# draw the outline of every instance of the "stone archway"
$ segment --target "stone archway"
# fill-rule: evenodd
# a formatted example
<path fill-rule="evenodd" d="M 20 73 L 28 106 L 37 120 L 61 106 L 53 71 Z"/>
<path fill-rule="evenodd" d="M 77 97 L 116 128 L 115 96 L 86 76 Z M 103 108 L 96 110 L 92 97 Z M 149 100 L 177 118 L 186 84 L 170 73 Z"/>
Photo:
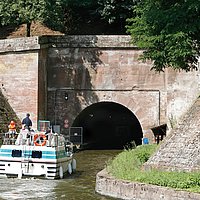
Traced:
<path fill-rule="evenodd" d="M 142 139 L 143 135 L 141 126 L 137 118 L 129 109 L 122 105 L 117 103 L 111 102 L 100 102 L 91 105 L 84 109 L 77 117 L 73 122 L 72 127 L 83 127 L 83 144 L 87 144 L 87 148 L 94 149 L 123 149 L 126 145 L 130 143 L 134 140 L 137 146 L 142 143 Z"/>

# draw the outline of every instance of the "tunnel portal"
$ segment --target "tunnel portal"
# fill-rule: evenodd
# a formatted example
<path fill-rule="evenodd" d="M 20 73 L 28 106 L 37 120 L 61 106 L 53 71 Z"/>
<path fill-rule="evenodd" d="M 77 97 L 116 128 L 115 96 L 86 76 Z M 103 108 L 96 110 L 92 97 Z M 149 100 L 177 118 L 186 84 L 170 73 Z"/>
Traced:
<path fill-rule="evenodd" d="M 136 145 L 140 145 L 142 143 L 142 139 L 143 135 L 141 126 L 138 120 L 134 114 L 128 109 L 122 105 L 117 103 L 111 102 L 100 102 L 91 105 L 83 110 L 77 117 L 74 121 L 72 127 L 82 127 L 83 132 L 82 133 L 83 148 L 92 149 L 122 149 L 126 147 L 135 141 Z"/>

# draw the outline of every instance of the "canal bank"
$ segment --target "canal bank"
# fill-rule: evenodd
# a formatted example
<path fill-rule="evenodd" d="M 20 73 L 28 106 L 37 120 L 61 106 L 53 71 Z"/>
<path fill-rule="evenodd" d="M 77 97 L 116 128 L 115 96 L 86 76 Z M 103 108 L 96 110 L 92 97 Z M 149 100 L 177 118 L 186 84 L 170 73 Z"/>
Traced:
<path fill-rule="evenodd" d="M 96 186 L 95 191 L 99 194 L 112 197 L 115 198 L 127 200 L 173 200 L 200 200 L 200 194 L 188 192 L 184 191 L 176 190 L 169 188 L 153 185 L 141 183 L 131 182 L 129 181 L 116 179 L 109 174 L 107 173 L 106 169 L 104 169 L 96 174 Z"/>

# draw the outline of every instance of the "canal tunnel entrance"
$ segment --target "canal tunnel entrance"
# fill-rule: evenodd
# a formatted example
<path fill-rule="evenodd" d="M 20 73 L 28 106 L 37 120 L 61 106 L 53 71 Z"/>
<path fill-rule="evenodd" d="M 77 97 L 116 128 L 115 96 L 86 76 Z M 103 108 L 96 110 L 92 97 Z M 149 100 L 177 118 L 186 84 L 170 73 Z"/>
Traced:
<path fill-rule="evenodd" d="M 136 116 L 128 109 L 122 105 L 117 103 L 109 102 L 100 102 L 91 105 L 83 110 L 77 117 L 73 122 L 72 127 L 82 127 L 82 136 L 83 148 L 92 149 L 122 149 L 126 147 L 135 141 L 136 145 L 140 145 L 142 143 L 142 139 L 143 135 L 141 126 Z"/>

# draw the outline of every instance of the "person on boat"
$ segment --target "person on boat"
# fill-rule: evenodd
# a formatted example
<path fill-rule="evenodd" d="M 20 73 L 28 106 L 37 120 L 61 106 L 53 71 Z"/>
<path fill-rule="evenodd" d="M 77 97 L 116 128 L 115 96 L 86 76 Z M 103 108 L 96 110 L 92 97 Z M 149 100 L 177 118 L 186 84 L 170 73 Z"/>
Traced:
<path fill-rule="evenodd" d="M 16 125 L 14 121 L 12 120 L 8 126 L 9 130 L 9 133 L 14 134 L 16 133 Z"/>
<path fill-rule="evenodd" d="M 45 133 L 46 134 L 52 133 L 51 132 L 51 127 L 47 127 Z"/>
<path fill-rule="evenodd" d="M 51 128 L 52 127 L 47 127 L 45 131 L 45 134 L 48 141 L 48 137 L 52 131 Z"/>
<path fill-rule="evenodd" d="M 28 129 L 30 131 L 32 126 L 32 122 L 30 118 L 30 114 L 28 113 L 27 112 L 26 116 L 22 121 L 22 128 L 24 129 Z"/>
<path fill-rule="evenodd" d="M 14 144 L 14 140 L 16 135 L 16 125 L 14 121 L 12 120 L 8 126 L 9 130 L 8 138 L 11 140 L 7 141 L 9 145 L 10 144 Z"/>

